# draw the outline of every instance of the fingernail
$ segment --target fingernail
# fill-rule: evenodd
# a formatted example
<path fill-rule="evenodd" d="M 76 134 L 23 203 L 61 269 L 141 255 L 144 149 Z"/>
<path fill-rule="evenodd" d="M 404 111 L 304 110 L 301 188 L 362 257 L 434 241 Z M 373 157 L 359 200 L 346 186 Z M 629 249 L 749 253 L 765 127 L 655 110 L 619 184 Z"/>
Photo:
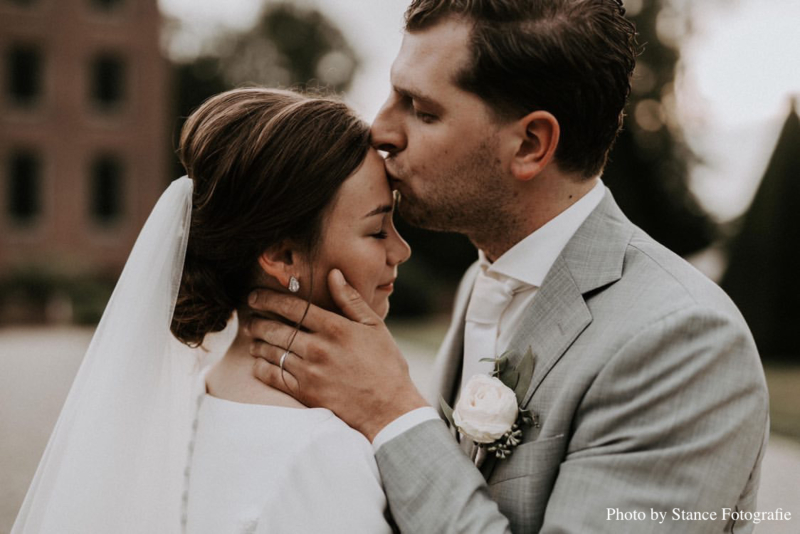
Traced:
<path fill-rule="evenodd" d="M 257 299 L 257 294 L 254 290 L 253 292 L 251 292 L 249 296 L 248 301 L 250 305 L 254 305 L 256 303 Z"/>
<path fill-rule="evenodd" d="M 347 285 L 344 277 L 341 271 L 337 269 L 333 269 L 333 275 L 336 282 L 341 285 L 343 286 Z"/>

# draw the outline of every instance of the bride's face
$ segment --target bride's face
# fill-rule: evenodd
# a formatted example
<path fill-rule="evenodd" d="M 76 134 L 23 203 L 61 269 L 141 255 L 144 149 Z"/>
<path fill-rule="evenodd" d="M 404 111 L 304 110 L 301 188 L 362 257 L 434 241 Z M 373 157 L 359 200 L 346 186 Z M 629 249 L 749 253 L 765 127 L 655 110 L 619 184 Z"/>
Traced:
<path fill-rule="evenodd" d="M 383 318 L 388 314 L 390 296 L 397 273 L 397 266 L 409 258 L 411 249 L 398 233 L 393 223 L 393 196 L 385 173 L 383 160 L 374 149 L 370 149 L 361 167 L 344 182 L 323 225 L 323 237 L 318 256 L 314 263 L 313 302 L 325 308 L 335 309 L 327 285 L 327 275 L 333 267 L 341 270 L 349 284 L 356 288 L 363 298 L 377 314 Z"/>

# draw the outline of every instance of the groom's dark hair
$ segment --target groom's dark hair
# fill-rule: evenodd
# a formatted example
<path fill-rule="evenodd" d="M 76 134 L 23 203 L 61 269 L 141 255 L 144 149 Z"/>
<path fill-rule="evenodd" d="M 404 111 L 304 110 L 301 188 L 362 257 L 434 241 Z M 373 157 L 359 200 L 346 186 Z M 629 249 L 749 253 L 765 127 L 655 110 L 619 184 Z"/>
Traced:
<path fill-rule="evenodd" d="M 517 119 L 535 110 L 545 110 L 553 114 L 560 124 L 561 134 L 555 158 L 562 170 L 580 173 L 587 178 L 598 174 L 603 168 L 621 125 L 636 56 L 635 27 L 625 16 L 620 0 L 414 0 L 406 11 L 406 31 L 413 33 L 427 29 L 448 18 L 459 18 L 473 24 L 471 36 L 471 63 L 457 75 L 455 82 L 461 88 L 477 95 L 492 109 L 499 120 Z"/>

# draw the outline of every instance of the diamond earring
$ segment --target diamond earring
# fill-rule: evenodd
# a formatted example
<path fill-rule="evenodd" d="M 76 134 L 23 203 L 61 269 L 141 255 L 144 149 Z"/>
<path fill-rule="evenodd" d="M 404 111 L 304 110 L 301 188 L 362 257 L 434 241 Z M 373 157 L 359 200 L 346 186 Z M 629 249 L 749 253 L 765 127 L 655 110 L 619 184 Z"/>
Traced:
<path fill-rule="evenodd" d="M 288 286 L 289 291 L 293 293 L 297 293 L 300 289 L 300 285 L 298 279 L 291 275 Z"/>

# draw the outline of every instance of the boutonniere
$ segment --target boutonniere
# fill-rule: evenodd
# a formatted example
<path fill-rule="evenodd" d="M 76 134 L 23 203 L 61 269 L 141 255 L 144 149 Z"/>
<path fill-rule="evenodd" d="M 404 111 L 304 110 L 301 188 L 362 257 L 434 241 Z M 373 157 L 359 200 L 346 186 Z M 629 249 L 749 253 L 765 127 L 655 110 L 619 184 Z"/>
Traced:
<path fill-rule="evenodd" d="M 510 456 L 516 446 L 520 444 L 524 426 L 538 426 L 537 417 L 529 411 L 520 409 L 525 394 L 531 382 L 534 368 L 534 355 L 529 347 L 516 369 L 510 365 L 507 352 L 497 358 L 483 359 L 495 364 L 494 372 L 490 375 L 475 375 L 468 380 L 460 394 L 459 400 L 453 410 L 442 398 L 440 401 L 443 412 L 451 426 L 455 428 L 465 437 L 473 441 L 476 446 L 473 458 L 477 464 L 482 451 L 494 455 L 501 460 Z"/>

